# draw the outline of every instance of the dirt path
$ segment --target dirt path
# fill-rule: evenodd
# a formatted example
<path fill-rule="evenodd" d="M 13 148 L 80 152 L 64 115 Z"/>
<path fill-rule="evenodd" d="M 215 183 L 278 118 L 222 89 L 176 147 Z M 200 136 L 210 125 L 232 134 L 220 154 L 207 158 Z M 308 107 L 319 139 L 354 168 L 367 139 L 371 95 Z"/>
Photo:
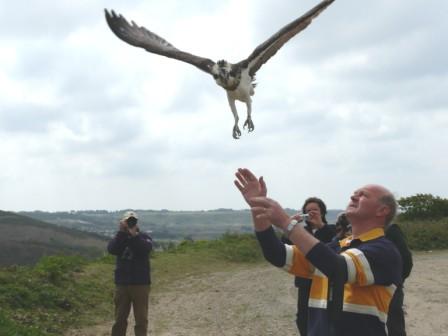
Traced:
<path fill-rule="evenodd" d="M 174 284 L 169 292 L 151 293 L 150 314 L 150 335 L 165 336 L 205 336 L 214 335 L 218 336 L 281 335 L 297 335 L 294 319 L 297 292 L 293 285 L 293 280 L 291 276 L 266 264 L 259 266 L 235 271 L 231 273 L 214 273 L 206 277 L 190 277 L 181 282 Z M 414 269 L 406 284 L 405 293 L 405 302 L 407 313 L 408 336 L 436 335 L 445 335 L 448 331 L 448 251 L 433 253 L 423 253 L 414 255 Z M 70 331 L 64 336 L 110 336 L 111 322 L 106 324 L 83 330 Z M 131 321 L 127 336 L 132 336 L 133 321 Z"/>
<path fill-rule="evenodd" d="M 410 277 L 405 285 L 405 304 L 407 312 L 406 320 L 408 331 L 408 336 L 441 335 L 448 335 L 448 251 L 443 252 L 423 253 L 414 256 L 414 267 Z"/>

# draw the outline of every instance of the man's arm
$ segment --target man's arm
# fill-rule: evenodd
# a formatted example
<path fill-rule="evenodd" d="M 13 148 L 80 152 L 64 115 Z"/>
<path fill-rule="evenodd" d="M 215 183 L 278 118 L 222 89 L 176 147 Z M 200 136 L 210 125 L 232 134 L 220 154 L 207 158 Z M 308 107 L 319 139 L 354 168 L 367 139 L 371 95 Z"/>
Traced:
<path fill-rule="evenodd" d="M 342 273 L 346 279 L 347 270 L 345 266 L 341 269 L 340 265 L 345 265 L 344 258 L 314 237 L 301 225 L 296 225 L 289 234 L 288 238 L 312 264 L 328 277 L 332 278 Z M 283 208 L 274 200 L 263 197 L 256 197 L 251 201 L 254 206 L 252 209 L 258 213 L 257 218 L 269 221 L 276 226 L 285 231 L 290 221 L 290 218 Z M 295 275 L 301 270 L 295 269 L 295 265 L 293 265 L 291 270 Z M 298 259 L 296 254 L 295 259 Z"/>
<path fill-rule="evenodd" d="M 109 253 L 113 255 L 118 255 L 122 254 L 125 249 L 127 245 L 128 236 L 130 236 L 126 232 L 119 230 L 121 231 L 118 231 L 113 239 L 109 241 L 107 248 Z"/>
<path fill-rule="evenodd" d="M 290 217 L 277 201 L 264 197 L 255 197 L 251 199 L 252 210 L 256 215 L 256 220 L 266 223 L 271 223 L 284 231 L 285 231 L 290 221 Z M 296 225 L 287 238 L 295 244 L 305 256 L 312 248 L 320 241 L 313 236 L 301 225 Z"/>
<path fill-rule="evenodd" d="M 280 241 L 276 235 L 271 225 L 269 228 L 263 231 L 256 231 L 256 236 L 262 249 L 263 254 L 266 260 L 276 267 L 281 267 L 285 266 L 286 260 L 286 251 L 285 244 Z"/>

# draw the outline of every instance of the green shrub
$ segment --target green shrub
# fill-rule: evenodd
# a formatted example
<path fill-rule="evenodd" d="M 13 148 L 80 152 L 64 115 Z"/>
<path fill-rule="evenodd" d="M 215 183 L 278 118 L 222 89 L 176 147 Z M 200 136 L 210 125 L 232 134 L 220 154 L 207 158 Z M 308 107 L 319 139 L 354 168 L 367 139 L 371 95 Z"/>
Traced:
<path fill-rule="evenodd" d="M 48 335 L 42 332 L 36 327 L 26 327 L 17 325 L 17 323 L 6 316 L 2 310 L 0 310 L 0 335 L 5 336 L 45 336 Z"/>
<path fill-rule="evenodd" d="M 3 309 L 3 315 L 0 319 L 0 335 L 18 335 L 22 336 L 47 335 L 61 335 L 66 328 L 107 316 L 112 316 L 112 295 L 113 291 L 112 270 L 112 265 L 101 261 L 87 262 L 84 258 L 69 256 L 58 256 L 56 257 L 43 257 L 35 267 L 19 266 L 0 268 L 0 309 Z M 9 325 L 9 332 L 4 330 Z M 93 309 L 96 314 L 91 314 Z"/>
<path fill-rule="evenodd" d="M 440 220 L 429 220 L 423 221 L 419 220 L 411 221 L 400 221 L 399 223 L 407 238 L 409 247 L 414 250 L 423 250 L 446 249 L 448 248 L 448 218 Z"/>
<path fill-rule="evenodd" d="M 11 284 L 4 286 L 0 289 L 0 294 L 2 297 L 2 304 L 3 304 L 14 309 L 16 309 L 30 306 L 30 302 L 35 301 L 35 298 L 33 298 L 33 292 L 31 288 L 24 287 L 20 284 Z"/>
<path fill-rule="evenodd" d="M 256 239 L 253 234 L 245 234 L 243 235 L 227 233 L 221 239 L 216 242 L 216 247 L 219 254 L 225 259 L 229 261 L 236 262 L 252 262 L 261 261 L 263 258 L 261 250 Z"/>
<path fill-rule="evenodd" d="M 48 281 L 53 284 L 60 284 L 63 280 L 67 280 L 73 272 L 79 272 L 82 268 L 87 262 L 85 258 L 78 256 L 49 256 L 41 258 L 35 267 L 35 272 Z"/>
<path fill-rule="evenodd" d="M 428 219 L 437 220 L 442 219 L 448 216 L 448 199 L 445 199 L 438 196 L 434 196 L 431 194 L 417 194 L 412 196 L 399 199 L 398 202 L 400 208 L 403 212 L 399 215 L 404 219 L 411 220 L 423 220 Z"/>
<path fill-rule="evenodd" d="M 214 240 L 200 240 L 196 241 L 190 240 L 184 240 L 176 246 L 170 247 L 167 251 L 171 253 L 199 253 L 201 252 L 211 254 L 218 258 L 228 261 L 235 262 L 254 262 L 262 260 L 262 253 L 257 241 L 253 234 L 240 234 L 226 233 L 221 238 Z"/>

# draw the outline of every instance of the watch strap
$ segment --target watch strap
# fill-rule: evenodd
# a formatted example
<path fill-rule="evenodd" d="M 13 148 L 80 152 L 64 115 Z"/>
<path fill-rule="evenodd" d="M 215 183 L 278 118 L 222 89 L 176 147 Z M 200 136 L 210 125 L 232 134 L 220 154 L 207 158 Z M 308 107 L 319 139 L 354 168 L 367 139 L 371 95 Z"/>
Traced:
<path fill-rule="evenodd" d="M 296 226 L 300 226 L 305 227 L 306 224 L 305 223 L 303 220 L 299 221 L 295 219 L 292 219 L 289 223 L 287 227 L 285 228 L 284 232 L 287 237 L 289 237 L 292 231 Z"/>

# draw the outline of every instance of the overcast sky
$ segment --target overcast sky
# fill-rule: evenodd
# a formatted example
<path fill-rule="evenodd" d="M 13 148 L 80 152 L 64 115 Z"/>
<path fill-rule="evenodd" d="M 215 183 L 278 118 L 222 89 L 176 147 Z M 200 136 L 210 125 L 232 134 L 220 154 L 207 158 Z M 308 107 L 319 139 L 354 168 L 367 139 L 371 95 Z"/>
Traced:
<path fill-rule="evenodd" d="M 319 0 L 187 0 L 104 0 L 12 1 L 0 0 L 0 154 L 3 162 L 0 171 L 0 210 L 21 210 L 150 209 L 193 210 L 224 208 L 242 209 L 247 207 L 233 184 L 235 169 L 246 166 L 265 178 L 270 195 L 285 206 L 298 208 L 307 196 L 320 196 L 332 209 L 345 207 L 353 190 L 368 183 L 384 184 L 400 198 L 424 192 L 448 198 L 448 19 L 448 2 L 440 0 L 337 0 L 306 29 L 291 40 L 259 70 L 253 105 L 254 133 L 244 132 L 239 141 L 231 138 L 233 121 L 224 90 L 216 85 L 212 77 L 188 64 L 152 54 L 124 43 L 110 31 L 104 18 L 104 8 L 110 8 L 163 37 L 180 49 L 215 60 L 224 59 L 235 63 L 247 57 L 255 47 L 279 29 L 317 4 Z M 245 105 L 238 104 L 241 127 L 246 117 Z"/>

